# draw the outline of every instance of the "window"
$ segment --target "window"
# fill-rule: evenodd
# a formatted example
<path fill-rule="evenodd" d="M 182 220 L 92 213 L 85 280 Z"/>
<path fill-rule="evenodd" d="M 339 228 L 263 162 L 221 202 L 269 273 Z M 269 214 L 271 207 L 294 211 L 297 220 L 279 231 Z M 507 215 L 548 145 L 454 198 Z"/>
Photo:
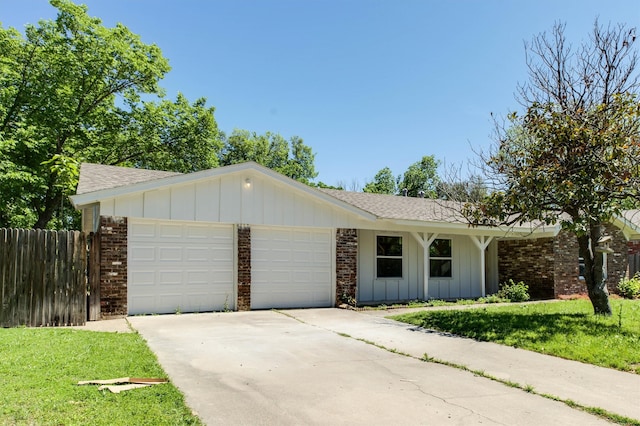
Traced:
<path fill-rule="evenodd" d="M 377 271 L 377 278 L 401 278 L 403 269 L 402 260 L 403 249 L 402 248 L 402 237 L 398 236 L 377 236 L 377 247 L 376 251 Z"/>
<path fill-rule="evenodd" d="M 580 279 L 584 280 L 585 270 L 585 265 L 584 258 L 580 257 L 578 258 L 579 274 L 579 279 Z"/>
<path fill-rule="evenodd" d="M 432 243 L 429 250 L 430 258 L 430 277 L 443 278 L 448 278 L 452 277 L 452 258 L 451 239 L 435 239 Z"/>

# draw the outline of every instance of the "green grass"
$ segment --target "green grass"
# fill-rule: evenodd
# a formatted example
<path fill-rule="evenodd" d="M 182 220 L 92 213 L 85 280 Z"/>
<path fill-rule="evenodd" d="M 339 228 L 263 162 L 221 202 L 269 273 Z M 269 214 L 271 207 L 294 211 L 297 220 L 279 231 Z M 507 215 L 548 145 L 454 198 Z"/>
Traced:
<path fill-rule="evenodd" d="M 183 395 L 170 383 L 114 394 L 106 390 L 100 391 L 94 385 L 76 386 L 77 381 L 126 377 L 166 377 L 155 356 L 148 348 L 142 337 L 135 333 L 103 333 L 64 329 L 51 329 L 16 328 L 12 329 L 0 329 L 0 424 L 36 425 L 176 425 L 203 424 L 185 405 Z"/>
<path fill-rule="evenodd" d="M 438 330 L 483 341 L 489 341 L 592 364 L 640 374 L 640 300 L 627 300 L 617 299 L 611 301 L 613 312 L 611 317 L 595 316 L 589 300 L 578 300 L 510 306 L 485 306 L 475 309 L 444 311 L 427 311 L 391 317 L 394 319 L 426 328 Z"/>

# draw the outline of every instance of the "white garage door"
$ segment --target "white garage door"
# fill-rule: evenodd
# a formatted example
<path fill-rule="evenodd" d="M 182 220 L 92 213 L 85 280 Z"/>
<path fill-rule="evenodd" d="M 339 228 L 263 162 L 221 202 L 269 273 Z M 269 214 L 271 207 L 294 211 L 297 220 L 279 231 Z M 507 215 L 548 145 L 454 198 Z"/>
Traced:
<path fill-rule="evenodd" d="M 130 220 L 128 235 L 128 314 L 187 312 L 202 312 L 234 308 L 234 274 L 233 227 L 229 225 L 213 225 L 188 222 L 137 220 Z"/>
<path fill-rule="evenodd" d="M 251 227 L 252 260 L 251 305 L 252 309 L 312 307 L 332 307 L 332 251 L 333 231 L 329 229 L 272 228 Z"/>

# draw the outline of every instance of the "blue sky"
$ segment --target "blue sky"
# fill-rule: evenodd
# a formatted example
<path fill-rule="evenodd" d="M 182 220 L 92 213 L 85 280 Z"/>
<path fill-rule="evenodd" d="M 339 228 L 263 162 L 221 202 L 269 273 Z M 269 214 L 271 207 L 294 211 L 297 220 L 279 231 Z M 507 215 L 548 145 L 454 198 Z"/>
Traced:
<path fill-rule="evenodd" d="M 523 42 L 552 27 L 555 21 L 566 22 L 568 39 L 575 44 L 587 38 L 597 16 L 602 24 L 621 22 L 640 27 L 640 2 L 636 0 L 528 1 L 486 0 L 480 1 L 376 0 L 85 0 L 90 15 L 100 17 L 108 27 L 120 21 L 147 42 L 157 44 L 173 68 L 161 83 L 170 98 L 182 91 L 191 101 L 204 96 L 215 109 L 218 126 L 229 134 L 235 127 L 257 132 L 274 131 L 288 139 L 297 134 L 316 152 L 317 179 L 329 184 L 363 185 L 386 165 L 397 175 L 425 155 L 433 155 L 442 162 L 460 164 L 476 157 L 474 152 L 490 147 L 493 124 L 490 113 L 502 115 L 519 107 L 513 96 L 519 83 L 527 80 Z M 56 17 L 55 10 L 45 0 L 0 0 L 0 23 L 20 29 L 26 24 Z"/>

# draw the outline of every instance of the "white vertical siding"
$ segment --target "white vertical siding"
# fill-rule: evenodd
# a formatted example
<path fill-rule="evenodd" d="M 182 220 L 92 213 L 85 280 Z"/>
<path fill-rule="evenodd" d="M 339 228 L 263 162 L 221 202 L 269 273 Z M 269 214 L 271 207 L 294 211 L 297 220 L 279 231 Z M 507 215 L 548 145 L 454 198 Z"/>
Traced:
<path fill-rule="evenodd" d="M 320 201 L 315 197 L 303 191 L 259 174 L 243 174 L 239 173 L 211 178 L 207 180 L 176 185 L 169 188 L 144 191 L 130 196 L 122 196 L 101 202 L 101 214 L 142 218 L 231 223 L 243 223 L 257 225 L 336 228 L 354 228 L 357 220 L 348 212 L 330 204 Z"/>
<path fill-rule="evenodd" d="M 358 293 L 357 300 L 362 303 L 379 302 L 390 302 L 422 299 L 422 252 L 414 238 L 409 233 L 401 232 L 379 232 L 368 230 L 360 230 L 358 236 L 359 257 L 358 262 Z M 403 276 L 399 278 L 376 278 L 376 235 L 398 235 L 403 237 Z"/>
<path fill-rule="evenodd" d="M 359 248 L 358 275 L 358 301 L 363 303 L 374 302 L 390 302 L 406 300 L 424 299 L 423 288 L 423 255 L 422 248 L 409 233 L 387 233 L 368 230 L 360 230 L 358 244 Z M 429 278 L 429 298 L 442 299 L 475 298 L 481 296 L 480 262 L 478 249 L 467 236 L 453 235 L 439 235 L 438 238 L 452 239 L 452 278 Z M 402 279 L 376 279 L 376 254 L 375 249 L 376 235 L 403 235 L 403 266 L 404 270 Z"/>

